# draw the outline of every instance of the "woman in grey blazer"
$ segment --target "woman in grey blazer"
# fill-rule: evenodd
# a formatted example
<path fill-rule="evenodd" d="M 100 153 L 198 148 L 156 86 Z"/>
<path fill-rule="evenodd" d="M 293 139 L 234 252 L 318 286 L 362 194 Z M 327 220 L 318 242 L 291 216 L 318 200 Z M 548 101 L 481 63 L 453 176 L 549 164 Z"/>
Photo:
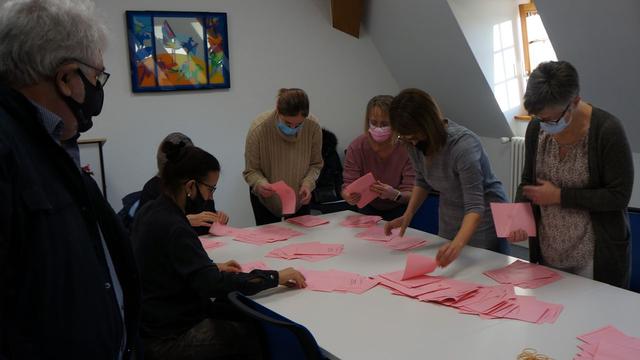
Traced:
<path fill-rule="evenodd" d="M 440 248 L 436 259 L 441 267 L 445 267 L 457 258 L 462 248 L 468 244 L 477 247 L 498 251 L 501 243 L 496 235 L 489 204 L 493 202 L 506 202 L 506 196 L 501 182 L 494 176 L 487 156 L 478 137 L 471 131 L 449 119 L 444 118 L 435 100 L 427 93 L 418 89 L 406 89 L 394 98 L 390 108 L 390 118 L 392 130 L 399 134 L 399 139 L 408 145 L 408 151 L 416 172 L 416 182 L 406 211 L 402 216 L 388 223 L 385 227 L 385 231 L 400 227 L 402 235 L 415 214 L 430 192 L 434 190 L 440 192 L 439 211 L 439 236 L 452 240 Z"/>

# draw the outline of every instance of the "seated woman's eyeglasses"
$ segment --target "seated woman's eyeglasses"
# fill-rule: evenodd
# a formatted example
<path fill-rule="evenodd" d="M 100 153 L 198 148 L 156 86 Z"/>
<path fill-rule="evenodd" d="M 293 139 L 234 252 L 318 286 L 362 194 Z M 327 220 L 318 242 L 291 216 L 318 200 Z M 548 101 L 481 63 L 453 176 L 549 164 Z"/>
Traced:
<path fill-rule="evenodd" d="M 210 185 L 203 182 L 198 181 L 198 183 L 206 187 L 210 192 L 214 193 L 216 191 L 217 187 L 218 186 L 212 185 Z"/>

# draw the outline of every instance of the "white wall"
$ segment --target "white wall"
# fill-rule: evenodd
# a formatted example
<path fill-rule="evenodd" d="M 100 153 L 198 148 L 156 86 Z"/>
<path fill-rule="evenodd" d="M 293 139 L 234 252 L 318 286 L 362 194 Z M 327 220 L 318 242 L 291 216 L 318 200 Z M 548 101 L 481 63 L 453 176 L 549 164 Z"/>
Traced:
<path fill-rule="evenodd" d="M 494 43 L 494 25 L 510 22 L 510 36 L 515 46 L 516 62 L 521 65 L 517 68 L 519 82 L 519 92 L 517 96 L 521 99 L 523 94 L 522 62 L 521 35 L 519 31 L 519 19 L 518 6 L 515 0 L 447 0 L 450 6 L 474 56 L 483 73 L 487 83 L 492 90 L 495 82 Z M 515 120 L 513 116 L 522 114 L 524 111 L 521 105 L 503 111 L 505 119 L 509 124 L 515 136 L 524 136 L 527 123 Z"/>
<path fill-rule="evenodd" d="M 502 183 L 504 187 L 505 193 L 509 196 L 511 185 L 511 144 L 509 143 L 502 144 L 500 139 L 485 137 L 480 137 L 483 147 L 488 155 L 493 172 Z"/>
<path fill-rule="evenodd" d="M 251 0 L 235 1 L 187 0 L 183 1 L 153 0 L 126 1 L 122 0 L 98 0 L 97 4 L 111 32 L 111 44 L 104 57 L 107 69 L 112 75 L 105 89 L 105 103 L 103 112 L 95 121 L 95 127 L 82 137 L 106 137 L 105 162 L 109 200 L 115 209 L 121 208 L 120 198 L 139 189 L 156 171 L 155 153 L 160 140 L 171 131 L 181 131 L 190 136 L 197 145 L 212 153 L 221 161 L 222 175 L 215 195 L 217 206 L 230 214 L 232 226 L 248 226 L 254 223 L 248 195 L 248 188 L 241 175 L 244 165 L 244 142 L 247 129 L 257 114 L 273 107 L 278 87 L 302 87 L 310 95 L 310 109 L 319 119 L 321 124 L 337 134 L 341 150 L 361 132 L 364 108 L 369 98 L 380 93 L 396 94 L 398 86 L 366 33 L 357 39 L 333 29 L 330 23 L 329 0 Z M 231 89 L 222 91 L 197 91 L 134 95 L 131 91 L 130 76 L 124 10 L 170 10 L 228 12 Z"/>
<path fill-rule="evenodd" d="M 501 180 L 508 195 L 511 185 L 511 180 L 510 176 L 511 166 L 510 143 L 502 144 L 499 138 L 480 137 L 481 141 L 490 161 L 492 169 L 497 178 Z M 631 207 L 640 208 L 640 176 L 638 175 L 640 171 L 640 154 L 634 152 L 633 156 L 634 160 L 634 167 L 636 174 L 634 178 L 634 186 L 632 196 L 629 205 Z"/>
<path fill-rule="evenodd" d="M 512 132 L 508 125 L 478 64 L 446 0 L 405 0 L 401 1 L 372 1 L 368 3 L 365 20 L 366 26 L 383 59 L 402 88 L 409 87 L 421 88 L 432 94 L 440 104 L 446 116 L 467 127 L 480 136 L 492 137 L 511 136 Z"/>
<path fill-rule="evenodd" d="M 590 0 L 572 1 L 536 0 L 536 5 L 541 16 L 550 39 L 553 44 L 559 59 L 566 60 L 576 66 L 580 76 L 582 98 L 610 112 L 619 118 L 624 125 L 634 156 L 635 165 L 634 190 L 630 206 L 640 207 L 640 129 L 638 115 L 640 111 L 640 103 L 636 98 L 640 92 L 640 68 L 637 63 L 640 58 L 640 42 L 637 38 L 640 31 L 640 0 L 620 0 L 610 1 Z"/>
<path fill-rule="evenodd" d="M 577 67 L 581 82 L 581 94 L 584 99 L 614 114 L 623 122 L 634 152 L 640 152 L 640 142 L 637 138 L 640 133 L 640 122 L 637 117 L 640 112 L 640 102 L 636 100 L 640 92 L 640 42 L 637 37 L 640 32 L 640 0 L 616 0 L 612 1 L 590 0 L 572 1 L 536 0 L 537 7 L 550 39 L 553 44 L 559 59 L 567 60 Z"/>

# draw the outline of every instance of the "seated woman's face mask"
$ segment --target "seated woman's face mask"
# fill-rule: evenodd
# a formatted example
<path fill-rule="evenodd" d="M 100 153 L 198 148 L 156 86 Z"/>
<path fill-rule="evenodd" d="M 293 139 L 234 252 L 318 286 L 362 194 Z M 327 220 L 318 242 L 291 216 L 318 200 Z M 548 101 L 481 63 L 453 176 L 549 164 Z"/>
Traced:
<path fill-rule="evenodd" d="M 187 197 L 185 207 L 185 214 L 197 214 L 203 212 L 207 207 L 207 202 L 214 201 L 211 199 L 205 199 L 202 195 L 201 191 L 199 189 L 195 191 L 197 192 L 195 199 L 191 199 L 188 195 Z"/>

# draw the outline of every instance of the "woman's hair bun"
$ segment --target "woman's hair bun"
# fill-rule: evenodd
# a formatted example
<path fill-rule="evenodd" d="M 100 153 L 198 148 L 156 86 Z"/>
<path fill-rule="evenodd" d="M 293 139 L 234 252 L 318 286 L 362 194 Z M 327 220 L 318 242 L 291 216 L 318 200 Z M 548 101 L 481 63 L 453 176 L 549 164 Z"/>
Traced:
<path fill-rule="evenodd" d="M 184 150 L 187 145 L 184 141 L 180 141 L 179 143 L 175 144 L 171 142 L 165 142 L 162 146 L 161 151 L 166 155 L 167 161 L 171 162 L 175 162 L 179 160 L 184 154 Z"/>

